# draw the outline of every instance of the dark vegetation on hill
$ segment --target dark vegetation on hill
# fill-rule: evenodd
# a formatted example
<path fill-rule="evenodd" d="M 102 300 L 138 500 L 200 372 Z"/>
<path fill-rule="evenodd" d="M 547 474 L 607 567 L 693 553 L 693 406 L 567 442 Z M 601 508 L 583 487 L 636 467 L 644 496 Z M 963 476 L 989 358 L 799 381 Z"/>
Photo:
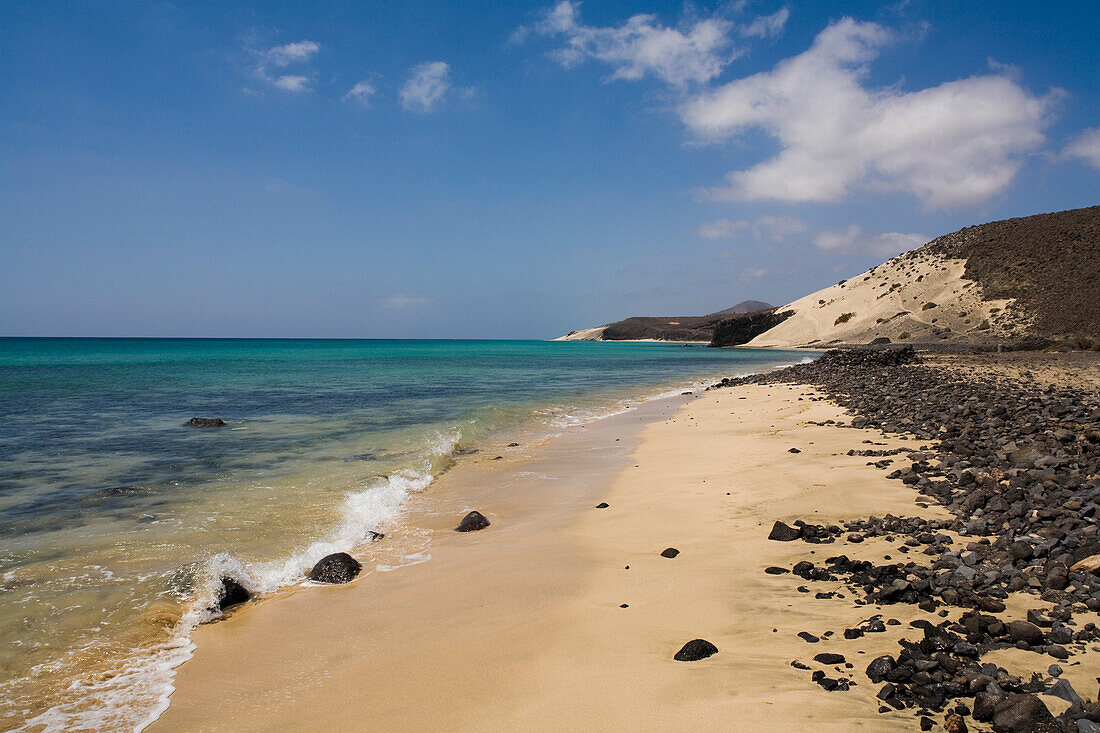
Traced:
<path fill-rule="evenodd" d="M 714 328 L 714 334 L 709 346 L 720 347 L 741 345 L 781 323 L 793 314 L 792 310 L 777 312 L 776 307 L 740 315 L 720 321 Z"/>
<path fill-rule="evenodd" d="M 925 246 L 928 250 L 953 258 L 966 258 L 966 277 L 980 283 L 987 299 L 1016 298 L 1014 309 L 1033 318 L 1030 335 L 1047 338 L 1097 338 L 1100 333 L 1100 205 L 1086 208 L 1005 220 L 966 228 L 939 238 Z"/>
<path fill-rule="evenodd" d="M 643 317 L 632 317 L 606 326 L 601 339 L 612 341 L 619 340 L 652 339 L 671 341 L 711 341 L 716 325 L 731 314 L 741 314 L 765 308 L 771 308 L 769 304 L 756 301 L 745 301 L 727 309 L 703 316 Z"/>

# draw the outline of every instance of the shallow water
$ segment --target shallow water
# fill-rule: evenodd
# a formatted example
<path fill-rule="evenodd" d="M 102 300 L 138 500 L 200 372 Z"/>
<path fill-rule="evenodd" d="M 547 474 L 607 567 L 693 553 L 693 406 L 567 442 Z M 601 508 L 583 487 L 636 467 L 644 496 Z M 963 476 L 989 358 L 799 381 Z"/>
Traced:
<path fill-rule="evenodd" d="M 408 495 L 430 490 L 430 484 L 464 449 L 503 445 L 515 433 L 550 432 L 623 409 L 629 403 L 708 377 L 757 371 L 804 359 L 804 354 L 647 343 L 483 341 L 0 339 L 0 578 L 0 729 L 80 730 L 141 728 L 164 707 L 175 667 L 190 654 L 189 629 L 213 616 L 209 609 L 219 576 L 228 573 L 259 594 L 300 581 L 312 563 L 328 552 L 352 549 L 374 530 L 394 527 Z M 190 416 L 222 416 L 227 427 L 200 430 L 185 425 Z"/>

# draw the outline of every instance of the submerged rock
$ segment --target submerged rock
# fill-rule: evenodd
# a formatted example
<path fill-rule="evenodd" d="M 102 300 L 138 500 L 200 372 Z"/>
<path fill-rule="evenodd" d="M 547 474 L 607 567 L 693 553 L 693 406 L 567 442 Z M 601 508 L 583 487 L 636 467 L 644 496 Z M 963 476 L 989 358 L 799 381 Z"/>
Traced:
<path fill-rule="evenodd" d="M 490 526 L 490 521 L 479 512 L 475 510 L 466 515 L 455 529 L 458 532 L 468 532 L 480 530 Z"/>
<path fill-rule="evenodd" d="M 187 421 L 187 425 L 193 427 L 205 428 L 220 427 L 226 425 L 226 423 L 223 419 L 219 418 L 193 417 Z"/>
<path fill-rule="evenodd" d="M 240 584 L 231 578 L 222 576 L 221 581 L 221 586 L 218 597 L 218 609 L 223 610 L 231 606 L 246 602 L 251 598 L 251 593 Z"/>
<path fill-rule="evenodd" d="M 717 653 L 718 649 L 715 645 L 708 641 L 703 639 L 695 639 L 684 644 L 680 651 L 675 654 L 674 659 L 678 661 L 695 661 L 707 658 Z"/>
<path fill-rule="evenodd" d="M 347 553 L 340 552 L 328 555 L 316 563 L 309 573 L 309 579 L 318 582 L 337 584 L 351 581 L 358 575 L 361 569 L 361 564 Z"/>

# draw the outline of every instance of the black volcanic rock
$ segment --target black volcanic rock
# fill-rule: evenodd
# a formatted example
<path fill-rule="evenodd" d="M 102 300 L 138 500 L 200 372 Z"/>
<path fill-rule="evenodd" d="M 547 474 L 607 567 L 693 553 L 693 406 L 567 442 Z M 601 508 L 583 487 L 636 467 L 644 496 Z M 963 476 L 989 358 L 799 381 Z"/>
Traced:
<path fill-rule="evenodd" d="M 335 584 L 351 582 L 361 571 L 361 564 L 347 553 L 340 552 L 328 555 L 316 563 L 309 573 L 309 579 L 318 582 Z"/>
<path fill-rule="evenodd" d="M 661 557 L 671 559 L 677 557 L 680 552 L 677 548 L 668 547 L 660 553 Z"/>
<path fill-rule="evenodd" d="M 802 535 L 802 529 L 792 527 L 780 521 L 776 521 L 768 537 L 769 540 L 772 540 L 785 542 L 799 539 Z"/>
<path fill-rule="evenodd" d="M 220 427 L 226 425 L 225 421 L 220 418 L 193 417 L 187 421 L 187 426 L 202 428 L 207 428 Z"/>
<path fill-rule="evenodd" d="M 466 515 L 455 529 L 458 532 L 467 532 L 478 531 L 490 526 L 490 521 L 479 512 L 475 510 Z"/>
<path fill-rule="evenodd" d="M 814 660 L 823 664 L 832 665 L 843 664 L 846 660 L 843 655 L 835 653 L 820 653 L 815 655 Z"/>
<path fill-rule="evenodd" d="M 239 583 L 233 579 L 226 576 L 221 578 L 221 585 L 218 596 L 218 606 L 219 610 L 223 610 L 231 606 L 246 602 L 251 598 L 251 593 Z"/>
<path fill-rule="evenodd" d="M 715 645 L 703 639 L 695 639 L 684 644 L 680 651 L 675 654 L 674 659 L 678 661 L 695 661 L 707 658 L 717 653 L 718 649 Z"/>
<path fill-rule="evenodd" d="M 756 301 L 745 301 L 733 307 L 714 313 L 702 316 L 634 317 L 606 325 L 601 339 L 610 341 L 640 339 L 653 339 L 669 341 L 711 341 L 715 332 L 715 328 L 718 323 L 733 316 L 771 308 L 769 304 Z"/>
<path fill-rule="evenodd" d="M 773 308 L 750 313 L 736 316 L 719 322 L 714 329 L 714 334 L 709 346 L 716 347 L 721 347 L 741 345 L 750 341 L 757 336 L 777 326 L 795 313 L 791 310 L 780 312 Z"/>
<path fill-rule="evenodd" d="M 1042 730 L 1041 725 L 1053 723 L 1053 717 L 1046 706 L 1039 697 L 1033 694 L 1010 694 L 995 707 L 992 719 L 993 730 L 999 733 L 1029 733 Z"/>
<path fill-rule="evenodd" d="M 928 251 L 951 258 L 966 259 L 965 277 L 981 284 L 984 299 L 1016 299 L 1010 308 L 1030 317 L 1033 323 L 1028 329 L 1030 337 L 1047 338 L 1100 336 L 1100 298 L 1096 297 L 1095 283 L 1100 282 L 1100 206 L 1004 220 L 966 228 L 934 240 L 917 252 Z"/>

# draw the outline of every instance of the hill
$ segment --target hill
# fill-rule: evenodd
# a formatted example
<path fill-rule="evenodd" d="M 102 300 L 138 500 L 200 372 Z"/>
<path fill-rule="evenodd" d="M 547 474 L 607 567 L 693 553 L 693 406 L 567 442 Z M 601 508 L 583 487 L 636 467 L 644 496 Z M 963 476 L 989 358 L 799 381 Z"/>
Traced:
<path fill-rule="evenodd" d="M 782 321 L 763 330 L 751 328 L 742 315 L 719 327 L 720 337 L 713 344 L 782 347 L 864 344 L 879 339 L 905 343 L 952 343 L 987 344 L 1069 339 L 1083 342 L 1100 337 L 1100 206 L 1006 220 L 961 229 L 888 261 L 854 277 L 775 309 Z"/>
<path fill-rule="evenodd" d="M 687 341 L 711 342 L 716 324 L 732 315 L 744 314 L 772 307 L 768 304 L 758 301 L 746 300 L 734 306 L 708 315 L 696 316 L 632 317 L 605 325 L 573 332 L 556 340 L 598 340 L 613 341 L 636 340 Z"/>

